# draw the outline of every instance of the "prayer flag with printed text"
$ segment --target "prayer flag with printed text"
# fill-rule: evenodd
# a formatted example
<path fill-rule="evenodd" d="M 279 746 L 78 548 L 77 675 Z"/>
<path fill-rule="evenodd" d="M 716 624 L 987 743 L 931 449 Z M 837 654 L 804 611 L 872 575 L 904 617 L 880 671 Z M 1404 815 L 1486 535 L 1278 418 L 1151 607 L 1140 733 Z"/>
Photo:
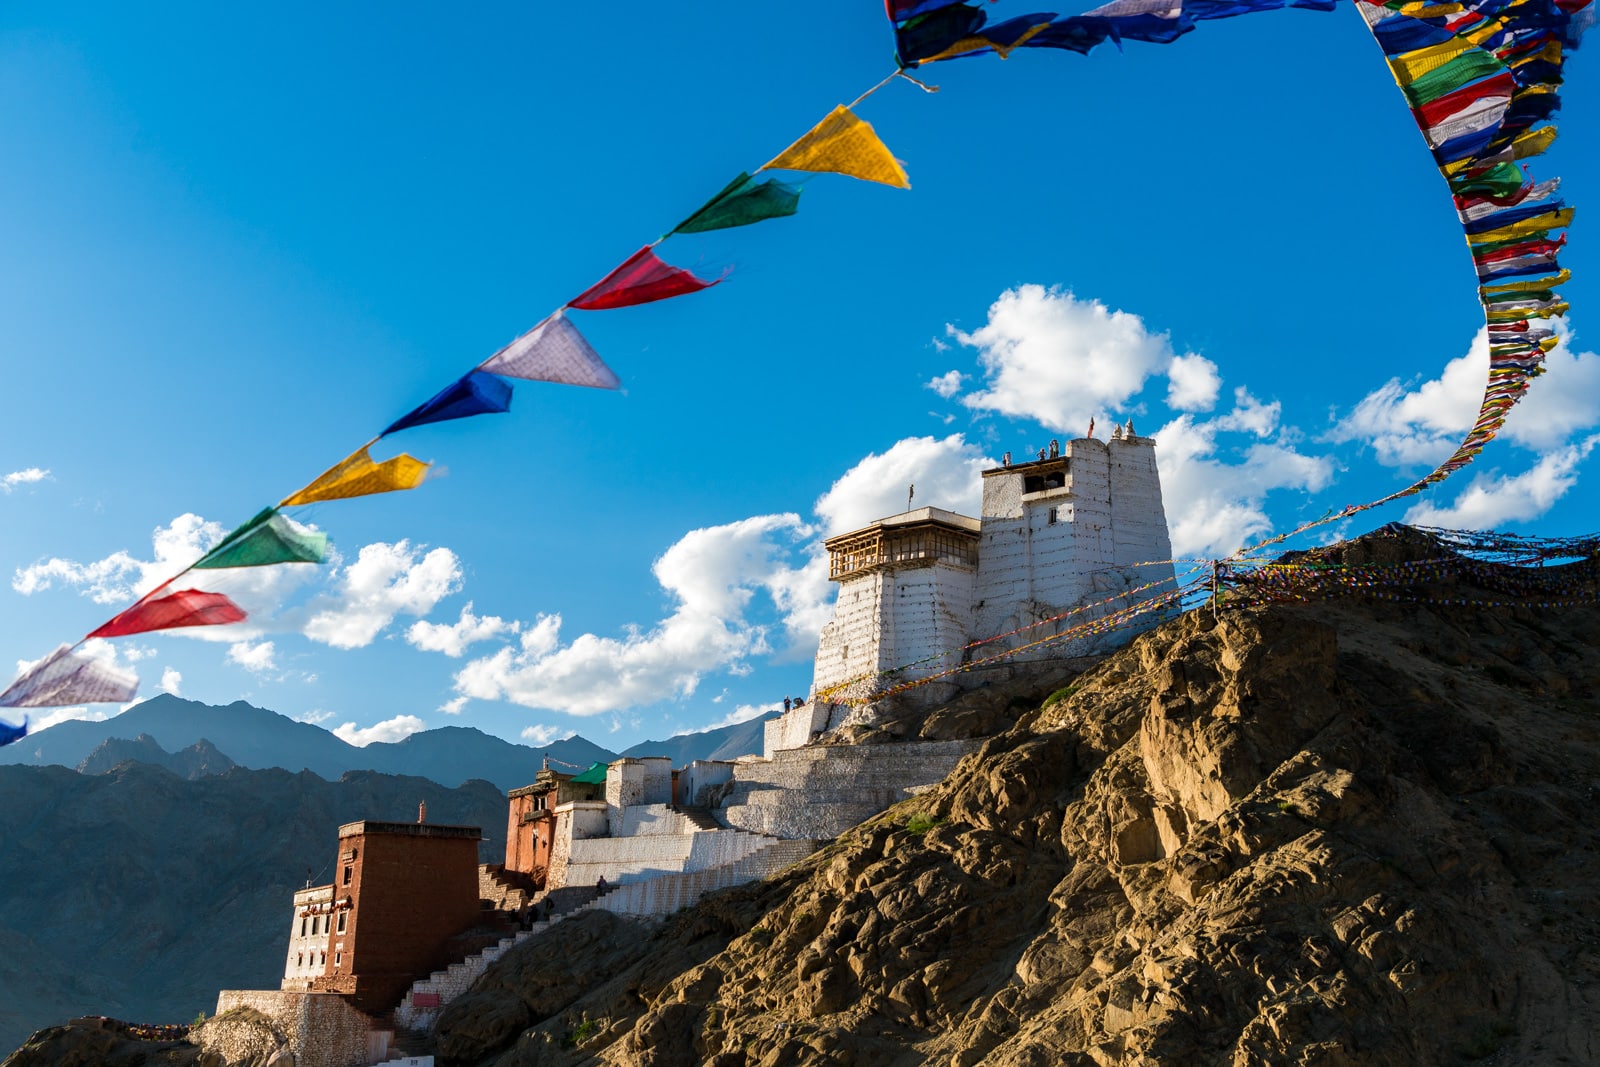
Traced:
<path fill-rule="evenodd" d="M 481 370 L 494 374 L 516 378 L 604 389 L 618 389 L 622 383 L 562 311 L 558 311 L 499 351 L 482 365 Z"/>
<path fill-rule="evenodd" d="M 88 635 L 92 638 L 109 638 L 178 628 L 229 624 L 244 621 L 247 614 L 223 594 L 190 589 L 149 600 L 143 600 L 116 616 Z"/>
<path fill-rule="evenodd" d="M 472 417 L 483 414 L 507 412 L 511 406 L 512 386 L 491 374 L 475 370 L 452 383 L 433 397 L 412 411 L 389 425 L 380 436 L 386 436 L 414 426 Z"/>
<path fill-rule="evenodd" d="M 297 528 L 275 508 L 267 508 L 231 533 L 192 566 L 196 569 L 217 569 L 262 566 L 296 562 L 321 563 L 326 554 L 327 538 L 325 534 Z"/>
<path fill-rule="evenodd" d="M 665 264 L 648 246 L 641 249 L 566 306 L 583 310 L 601 310 L 632 306 L 696 292 L 717 284 L 719 280 L 704 280 L 685 270 Z"/>
<path fill-rule="evenodd" d="M 861 120 L 847 107 L 839 105 L 820 123 L 760 169 L 777 169 L 837 173 L 904 189 L 910 188 L 906 172 L 875 133 L 871 125 Z"/>
<path fill-rule="evenodd" d="M 58 649 L 26 669 L 0 696 L 0 707 L 43 707 L 98 703 L 123 703 L 133 699 L 138 689 L 138 678 L 131 672 L 85 654 L 72 652 L 70 646 L 61 645 Z"/>
<path fill-rule="evenodd" d="M 372 460 L 368 448 L 364 447 L 324 473 L 303 489 L 280 502 L 280 506 L 295 506 L 336 499 L 343 499 L 414 488 L 422 482 L 429 465 L 404 453 L 378 464 Z"/>

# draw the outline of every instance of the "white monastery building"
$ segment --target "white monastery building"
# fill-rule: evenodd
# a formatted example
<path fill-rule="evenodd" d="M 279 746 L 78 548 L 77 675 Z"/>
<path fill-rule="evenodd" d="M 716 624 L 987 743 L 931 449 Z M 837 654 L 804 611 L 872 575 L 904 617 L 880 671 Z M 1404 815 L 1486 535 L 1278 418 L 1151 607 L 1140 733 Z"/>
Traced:
<path fill-rule="evenodd" d="M 830 578 L 839 585 L 833 620 L 821 630 L 812 690 L 822 704 L 846 682 L 868 693 L 879 673 L 900 668 L 895 681 L 924 677 L 971 660 L 1038 641 L 1172 588 L 1174 568 L 1152 438 L 1137 436 L 1130 422 L 1115 428 L 1108 443 L 1090 437 L 1069 441 L 1063 451 L 1055 440 L 1032 461 L 1014 465 L 1008 452 L 1001 467 L 984 471 L 980 519 L 929 506 L 881 519 L 864 528 L 829 539 Z M 1057 658 L 1093 654 L 1128 640 L 1132 631 L 1126 628 L 1097 638 L 1081 637 L 1052 642 L 1022 655 Z M 960 654 L 968 643 L 1007 634 L 1012 636 Z M 1048 623 L 1074 607 L 1110 602 Z"/>

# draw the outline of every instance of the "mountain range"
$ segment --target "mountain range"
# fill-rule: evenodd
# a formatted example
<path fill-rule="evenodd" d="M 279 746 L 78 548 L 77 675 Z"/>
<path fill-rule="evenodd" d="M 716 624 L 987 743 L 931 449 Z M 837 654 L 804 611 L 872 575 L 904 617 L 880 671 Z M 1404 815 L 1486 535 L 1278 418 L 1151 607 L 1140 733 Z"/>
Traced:
<path fill-rule="evenodd" d="M 375 742 L 362 747 L 351 745 L 327 730 L 242 701 L 219 707 L 164 694 L 104 721 L 71 720 L 52 726 L 0 750 L 0 764 L 58 765 L 101 774 L 126 758 L 162 766 L 185 778 L 217 773 L 235 765 L 255 769 L 307 770 L 329 781 L 356 770 L 422 777 L 452 787 L 474 779 L 486 780 L 503 791 L 529 784 L 547 757 L 557 770 L 580 768 L 626 756 L 669 756 L 676 768 L 696 759 L 728 759 L 761 751 L 763 719 L 637 744 L 617 754 L 576 735 L 541 748 L 515 744 L 470 727 L 445 727 L 419 732 L 397 742 Z"/>

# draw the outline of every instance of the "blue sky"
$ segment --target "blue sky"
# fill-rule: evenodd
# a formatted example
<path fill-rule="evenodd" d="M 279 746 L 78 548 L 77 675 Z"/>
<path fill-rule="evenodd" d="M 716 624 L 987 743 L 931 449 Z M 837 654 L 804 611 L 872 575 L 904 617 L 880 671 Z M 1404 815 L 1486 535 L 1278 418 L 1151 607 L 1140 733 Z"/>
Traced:
<path fill-rule="evenodd" d="M 510 413 L 408 431 L 392 444 L 437 465 L 417 491 L 316 506 L 296 515 L 332 536 L 335 564 L 235 575 L 224 589 L 254 611 L 245 626 L 123 640 L 98 650 L 138 669 L 146 696 L 167 689 L 214 704 L 243 699 L 368 740 L 454 723 L 535 742 L 577 731 L 609 748 L 740 717 L 804 689 L 830 589 L 817 568 L 819 539 L 918 501 L 971 511 L 980 467 L 1121 416 L 1156 436 L 1177 550 L 1203 556 L 1403 485 L 1451 450 L 1482 395 L 1480 316 L 1459 225 L 1411 118 L 1358 16 L 1281 11 L 1208 24 L 1173 45 L 960 61 L 925 69 L 936 96 L 897 81 L 858 109 L 910 171 L 910 192 L 824 175 L 807 182 L 798 216 L 664 244 L 670 263 L 730 277 L 711 291 L 649 306 L 573 316 L 625 383 L 619 394 L 523 382 Z M 0 316 L 8 401 L 0 448 L 0 663 L 29 661 L 93 628 L 233 526 L 300 486 L 584 287 L 893 68 L 881 3 L 805 8 L 742 4 L 564 6 L 280 5 L 268 9 L 9 3 L 0 20 Z M 1574 271 L 1566 342 L 1505 435 L 1474 466 L 1420 499 L 1365 514 L 1342 533 L 1401 519 L 1567 535 L 1597 528 L 1589 451 L 1600 423 L 1600 361 L 1583 335 L 1597 291 L 1584 211 L 1600 181 L 1595 78 L 1582 51 L 1569 64 L 1561 138 L 1533 173 L 1561 177 L 1580 218 L 1563 261 Z"/>

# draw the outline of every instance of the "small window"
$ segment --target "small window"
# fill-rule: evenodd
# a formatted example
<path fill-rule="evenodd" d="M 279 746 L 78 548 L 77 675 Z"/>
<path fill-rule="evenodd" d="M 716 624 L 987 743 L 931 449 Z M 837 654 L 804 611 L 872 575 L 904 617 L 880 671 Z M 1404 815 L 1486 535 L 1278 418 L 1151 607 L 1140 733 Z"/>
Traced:
<path fill-rule="evenodd" d="M 343 934 L 346 930 L 346 912 L 341 911 L 338 916 L 337 927 L 337 932 Z"/>
<path fill-rule="evenodd" d="M 320 953 L 320 965 L 325 966 L 326 962 L 326 955 L 325 951 Z"/>
<path fill-rule="evenodd" d="M 1053 525 L 1058 523 L 1059 513 L 1058 507 L 1053 507 L 1048 508 L 1047 517 L 1047 524 Z"/>
<path fill-rule="evenodd" d="M 298 955 L 296 964 L 297 968 L 303 968 L 305 960 L 303 952 Z"/>
<path fill-rule="evenodd" d="M 353 866 L 345 866 L 343 869 L 343 885 L 347 886 L 351 885 L 353 877 Z"/>
<path fill-rule="evenodd" d="M 300 936 L 307 936 L 307 930 L 309 921 L 307 917 L 303 916 L 300 926 Z"/>
<path fill-rule="evenodd" d="M 335 968 L 337 969 L 341 966 L 342 962 L 342 952 L 336 952 L 335 963 Z"/>

